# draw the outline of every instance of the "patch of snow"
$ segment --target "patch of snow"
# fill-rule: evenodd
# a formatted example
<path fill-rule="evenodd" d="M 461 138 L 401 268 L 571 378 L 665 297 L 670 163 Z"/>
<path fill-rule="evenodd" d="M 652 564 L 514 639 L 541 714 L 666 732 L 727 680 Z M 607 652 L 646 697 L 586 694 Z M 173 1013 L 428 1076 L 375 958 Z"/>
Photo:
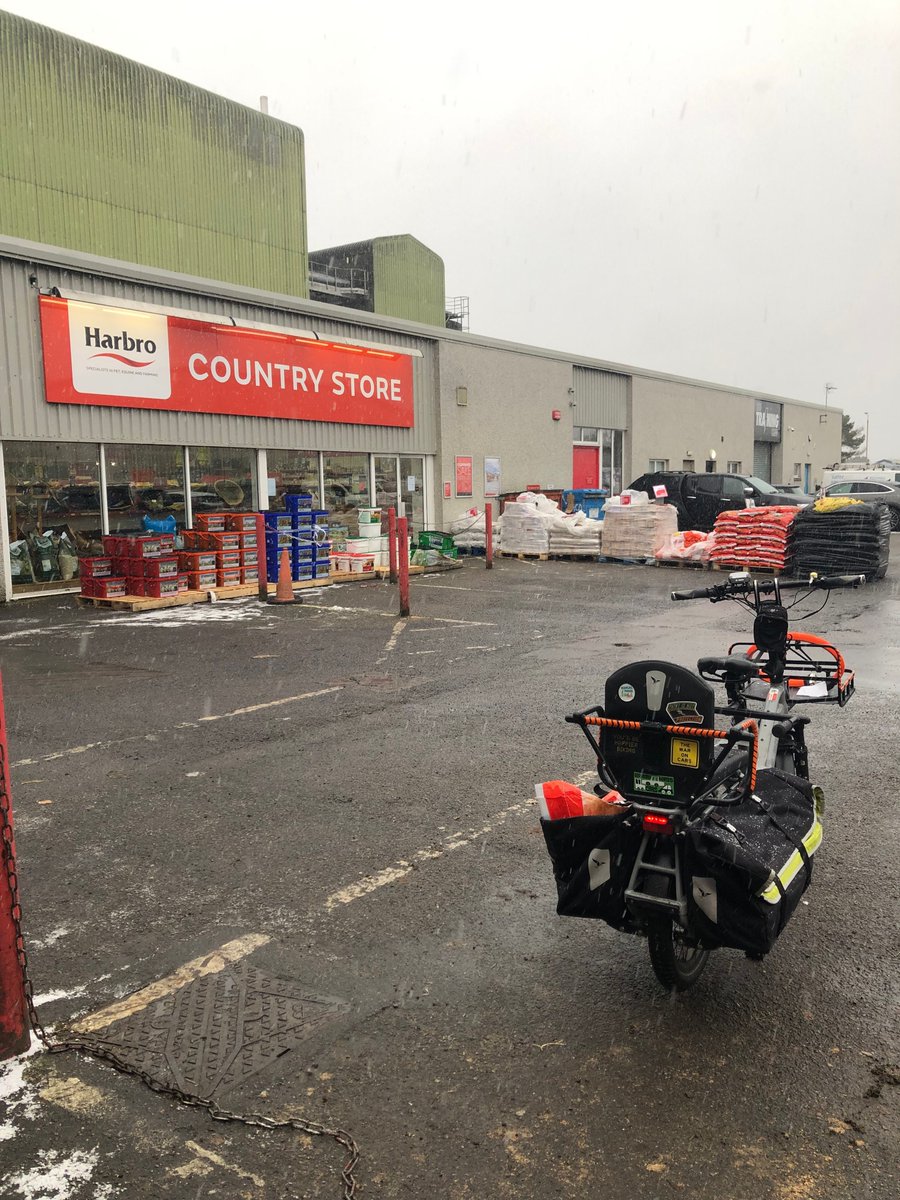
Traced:
<path fill-rule="evenodd" d="M 4 1103 L 8 1117 L 21 1110 L 20 1114 L 27 1122 L 37 1118 L 40 1106 L 37 1088 L 30 1084 L 25 1076 L 26 1064 L 28 1059 L 42 1052 L 42 1047 L 39 1041 L 33 1040 L 29 1050 L 19 1055 L 0 1063 L 0 1102 Z M 0 1141 L 10 1140 L 18 1133 L 15 1124 L 8 1119 L 0 1128 Z"/>
<path fill-rule="evenodd" d="M 6 1183 L 16 1189 L 22 1200 L 71 1200 L 74 1187 L 91 1179 L 97 1166 L 99 1155 L 96 1148 L 90 1151 L 75 1150 L 65 1158 L 56 1150 L 42 1150 L 38 1152 L 38 1163 L 33 1167 L 14 1176 L 8 1176 Z M 98 1195 L 96 1188 L 92 1194 Z"/>
<path fill-rule="evenodd" d="M 42 938 L 29 937 L 30 946 L 37 949 L 42 949 L 51 946 L 70 933 L 70 928 L 66 926 L 61 926 L 51 932 Z"/>

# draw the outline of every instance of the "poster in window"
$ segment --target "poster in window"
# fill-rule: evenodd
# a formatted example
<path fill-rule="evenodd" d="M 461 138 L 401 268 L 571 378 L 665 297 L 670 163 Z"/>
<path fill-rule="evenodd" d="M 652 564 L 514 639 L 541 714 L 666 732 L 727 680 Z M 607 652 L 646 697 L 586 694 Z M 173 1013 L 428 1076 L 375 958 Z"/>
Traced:
<path fill-rule="evenodd" d="M 484 457 L 484 497 L 495 497 L 499 496 L 501 488 L 501 470 L 500 459 L 497 457 Z"/>
<path fill-rule="evenodd" d="M 456 456 L 455 461 L 456 483 L 456 497 L 471 497 L 473 493 L 473 458 L 469 456 Z"/>

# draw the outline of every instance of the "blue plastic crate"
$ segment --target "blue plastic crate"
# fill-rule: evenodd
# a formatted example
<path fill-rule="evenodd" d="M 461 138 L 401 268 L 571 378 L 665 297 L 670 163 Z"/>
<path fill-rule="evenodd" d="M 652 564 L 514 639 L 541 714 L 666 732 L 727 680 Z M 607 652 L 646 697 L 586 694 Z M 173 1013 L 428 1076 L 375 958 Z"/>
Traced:
<path fill-rule="evenodd" d="M 265 526 L 267 530 L 274 529 L 284 529 L 291 530 L 293 523 L 293 515 L 289 512 L 275 512 L 267 511 L 263 513 Z"/>
<path fill-rule="evenodd" d="M 312 494 L 303 492 L 288 494 L 283 497 L 286 509 L 290 512 L 293 513 L 301 509 L 311 509 L 314 498 Z"/>
<path fill-rule="evenodd" d="M 313 565 L 313 578 L 326 578 L 330 575 L 331 569 L 331 564 L 330 559 L 317 560 Z"/>

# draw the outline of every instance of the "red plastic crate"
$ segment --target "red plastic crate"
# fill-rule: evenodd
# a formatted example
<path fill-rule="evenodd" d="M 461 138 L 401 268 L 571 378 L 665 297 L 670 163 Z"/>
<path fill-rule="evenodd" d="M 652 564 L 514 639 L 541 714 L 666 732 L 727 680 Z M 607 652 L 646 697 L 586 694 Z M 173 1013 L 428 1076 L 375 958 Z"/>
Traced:
<path fill-rule="evenodd" d="M 103 535 L 101 540 L 103 545 L 104 550 L 107 555 L 114 556 L 119 554 L 119 543 L 122 539 L 117 535 Z"/>
<path fill-rule="evenodd" d="M 255 548 L 251 549 L 242 550 L 241 555 L 241 562 L 242 566 L 250 567 L 258 565 L 259 557 L 258 551 Z"/>
<path fill-rule="evenodd" d="M 241 568 L 241 584 L 259 583 L 259 567 L 255 564 L 251 566 L 245 565 Z"/>
<path fill-rule="evenodd" d="M 197 530 L 212 533 L 220 533 L 225 531 L 226 527 L 226 518 L 232 514 L 220 513 L 199 514 L 194 519 L 194 524 Z"/>
<path fill-rule="evenodd" d="M 144 595 L 161 598 L 178 594 L 178 583 L 177 576 L 170 578 L 162 578 L 156 579 L 144 578 Z"/>
<path fill-rule="evenodd" d="M 162 555 L 170 555 L 175 553 L 175 534 L 157 534 L 160 545 L 160 551 Z"/>
<path fill-rule="evenodd" d="M 238 550 L 219 551 L 216 556 L 216 565 L 218 570 L 240 568 L 241 564 L 241 552 Z"/>
<path fill-rule="evenodd" d="M 237 586 L 241 584 L 241 570 L 240 566 L 223 568 L 217 572 L 218 578 L 218 587 Z"/>
<path fill-rule="evenodd" d="M 114 598 L 126 595 L 126 579 L 122 577 L 106 577 L 92 580 L 93 591 L 92 595 L 98 598 Z"/>
<path fill-rule="evenodd" d="M 249 513 L 230 513 L 226 515 L 225 528 L 230 531 L 245 531 L 256 530 L 257 514 L 251 512 Z"/>
<path fill-rule="evenodd" d="M 79 573 L 81 578 L 99 578 L 112 576 L 112 559 L 108 557 L 86 557 L 79 560 Z"/>
<path fill-rule="evenodd" d="M 127 578 L 126 589 L 128 595 L 141 596 L 147 594 L 145 584 L 146 581 L 142 575 L 132 575 Z"/>
<path fill-rule="evenodd" d="M 207 550 L 224 551 L 233 551 L 240 550 L 240 533 L 228 532 L 216 533 L 210 532 L 205 535 L 204 546 L 203 548 Z"/>
<path fill-rule="evenodd" d="M 187 573 L 179 573 L 177 577 L 178 593 L 189 591 L 189 578 Z"/>
<path fill-rule="evenodd" d="M 159 536 L 140 536 L 128 539 L 121 539 L 128 542 L 128 556 L 135 558 L 145 559 L 160 556 L 162 543 Z"/>
<path fill-rule="evenodd" d="M 204 590 L 218 586 L 218 572 L 214 569 L 210 570 L 202 570 L 189 572 L 188 576 L 189 584 L 189 590 Z"/>
<path fill-rule="evenodd" d="M 179 571 L 189 573 L 204 570 L 215 570 L 217 566 L 217 555 L 215 551 L 180 551 L 178 557 Z"/>
<path fill-rule="evenodd" d="M 255 529 L 249 532 L 244 530 L 241 535 L 241 549 L 258 549 L 258 535 Z"/>
<path fill-rule="evenodd" d="M 173 557 L 161 557 L 144 561 L 144 577 L 152 579 L 177 577 L 178 572 L 178 558 Z"/>
<path fill-rule="evenodd" d="M 205 550 L 205 543 L 206 535 L 205 531 L 195 530 L 185 530 L 182 535 L 183 542 L 185 551 L 192 552 L 198 552 Z"/>

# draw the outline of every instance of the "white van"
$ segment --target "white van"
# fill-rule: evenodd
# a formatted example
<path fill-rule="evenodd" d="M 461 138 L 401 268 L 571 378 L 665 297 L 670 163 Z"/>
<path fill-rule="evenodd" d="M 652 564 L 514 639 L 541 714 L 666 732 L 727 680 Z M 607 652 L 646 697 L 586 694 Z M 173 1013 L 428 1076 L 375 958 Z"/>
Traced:
<path fill-rule="evenodd" d="M 869 482 L 886 484 L 894 486 L 900 485 L 900 470 L 896 469 L 878 468 L 845 464 L 839 468 L 827 469 L 823 470 L 820 494 L 833 484 L 848 482 Z"/>

